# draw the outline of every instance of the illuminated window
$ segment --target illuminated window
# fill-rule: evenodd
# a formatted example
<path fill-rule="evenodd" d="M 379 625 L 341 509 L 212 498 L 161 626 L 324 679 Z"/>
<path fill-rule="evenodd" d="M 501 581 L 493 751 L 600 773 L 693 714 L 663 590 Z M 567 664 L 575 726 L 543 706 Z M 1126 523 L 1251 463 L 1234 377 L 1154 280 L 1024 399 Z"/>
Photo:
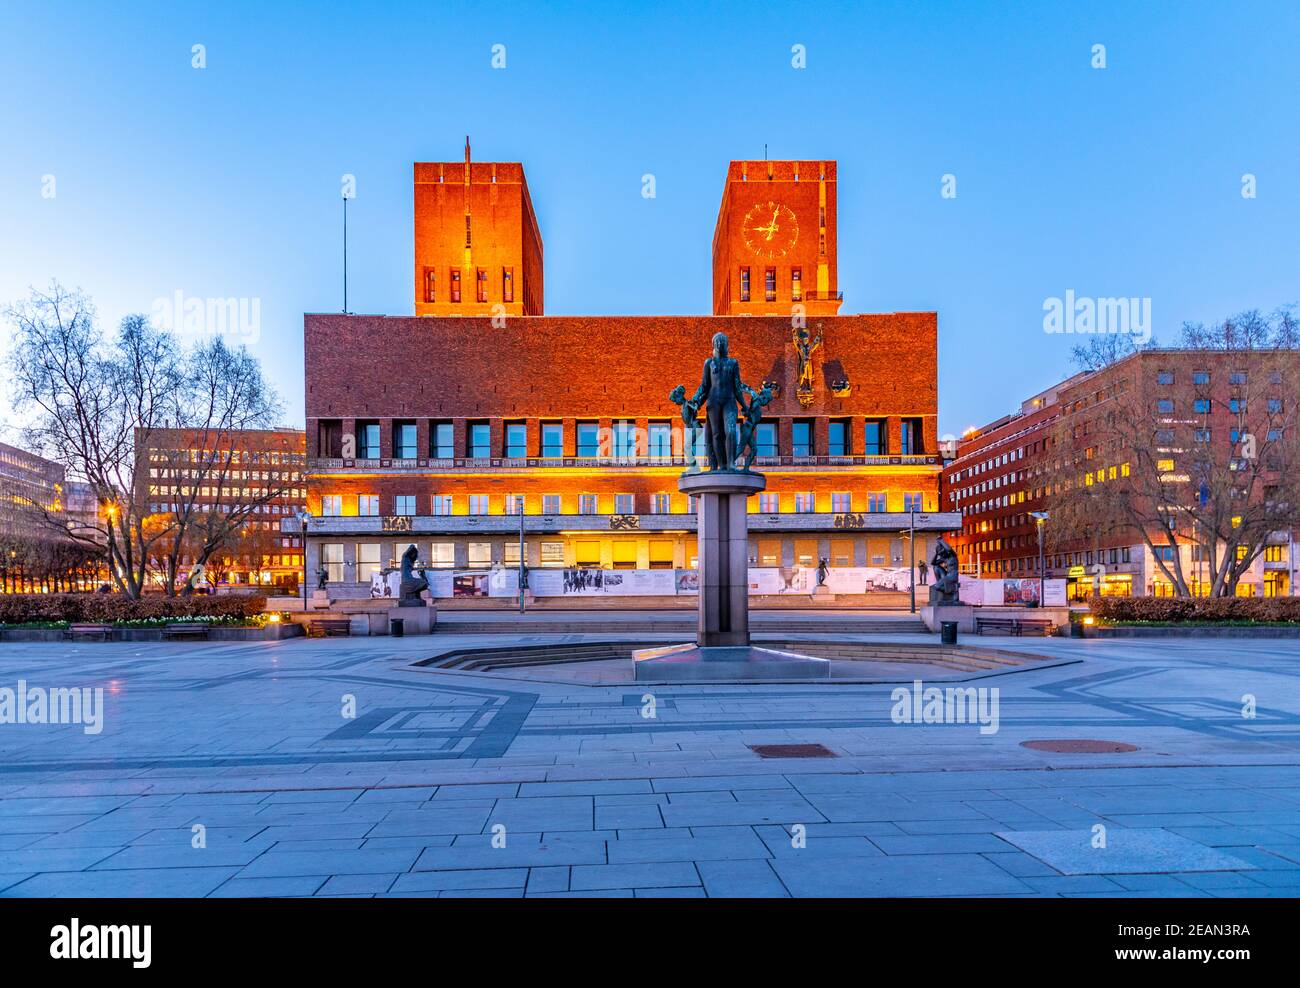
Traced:
<path fill-rule="evenodd" d="M 552 422 L 541 424 L 542 458 L 563 458 L 563 423 Z"/>
<path fill-rule="evenodd" d="M 1285 545 L 1275 544 L 1265 546 L 1263 556 L 1265 562 L 1276 563 L 1285 561 Z"/>
<path fill-rule="evenodd" d="M 516 541 L 506 541 L 503 547 L 503 555 L 502 562 L 507 565 L 518 568 L 520 561 L 520 544 Z"/>
<path fill-rule="evenodd" d="M 321 511 L 323 517 L 342 516 L 342 495 L 324 495 L 321 499 Z"/>
<path fill-rule="evenodd" d="M 327 543 L 321 545 L 321 563 L 326 572 L 326 578 L 329 583 L 342 583 L 344 578 L 344 544 Z"/>
<path fill-rule="evenodd" d="M 801 269 L 796 267 L 791 270 L 792 286 L 792 300 L 796 302 L 802 301 Z"/>
<path fill-rule="evenodd" d="M 452 495 L 448 494 L 434 494 L 432 497 L 432 514 L 435 516 L 447 516 L 452 514 Z"/>
<path fill-rule="evenodd" d="M 358 515 L 363 516 L 377 516 L 379 513 L 379 499 L 377 495 L 358 495 Z"/>
<path fill-rule="evenodd" d="M 773 303 L 776 299 L 776 271 L 774 267 L 769 267 L 765 269 L 765 300 Z"/>
<path fill-rule="evenodd" d="M 459 268 L 451 268 L 450 273 L 450 301 L 458 304 L 461 300 L 461 273 Z"/>
<path fill-rule="evenodd" d="M 356 580 L 360 583 L 370 583 L 372 575 L 381 572 L 380 555 L 381 547 L 379 543 L 358 543 L 356 547 Z"/>
<path fill-rule="evenodd" d="M 1160 459 L 1157 463 L 1157 468 L 1159 472 L 1164 473 L 1173 472 L 1175 465 L 1173 459 Z"/>
<path fill-rule="evenodd" d="M 779 540 L 758 540 L 758 565 L 764 567 L 775 567 L 780 565 L 781 549 L 781 544 Z"/>
<path fill-rule="evenodd" d="M 413 495 L 396 495 L 394 501 L 395 505 L 394 514 L 398 516 L 414 516 L 416 513 L 416 497 Z"/>
<path fill-rule="evenodd" d="M 436 273 L 434 268 L 424 268 L 424 302 L 433 304 L 436 300 Z"/>
<path fill-rule="evenodd" d="M 472 567 L 488 567 L 491 563 L 491 544 L 484 542 L 469 542 L 467 546 L 467 557 L 468 565 Z"/>
<path fill-rule="evenodd" d="M 476 298 L 479 303 L 486 303 L 488 300 L 488 271 L 484 268 L 477 268 L 476 273 Z"/>
<path fill-rule="evenodd" d="M 468 510 L 470 515 L 485 515 L 489 514 L 489 496 L 485 494 L 473 494 L 468 496 Z"/>
<path fill-rule="evenodd" d="M 748 266 L 740 268 L 740 301 L 745 302 L 750 301 L 750 270 Z"/>
<path fill-rule="evenodd" d="M 439 568 L 451 568 L 454 564 L 455 547 L 453 542 L 433 542 L 430 546 L 430 559 L 429 566 Z"/>
<path fill-rule="evenodd" d="M 510 303 L 514 301 L 513 280 L 513 268 L 505 266 L 502 270 L 502 297 L 504 302 Z"/>
<path fill-rule="evenodd" d="M 540 548 L 540 565 L 545 566 L 561 566 L 565 565 L 563 542 L 542 542 Z"/>

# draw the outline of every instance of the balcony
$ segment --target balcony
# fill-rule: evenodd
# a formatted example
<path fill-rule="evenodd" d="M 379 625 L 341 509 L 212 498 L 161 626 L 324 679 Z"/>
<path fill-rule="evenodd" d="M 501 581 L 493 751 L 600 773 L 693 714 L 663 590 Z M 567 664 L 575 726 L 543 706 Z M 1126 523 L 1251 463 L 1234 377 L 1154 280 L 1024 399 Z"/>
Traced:
<path fill-rule="evenodd" d="M 488 457 L 352 459 L 320 458 L 309 461 L 308 475 L 341 471 L 400 475 L 490 471 L 521 472 L 542 469 L 568 469 L 577 471 L 604 470 L 623 472 L 651 469 L 684 470 L 690 463 L 683 457 L 634 456 L 630 457 L 598 456 L 594 457 Z M 759 456 L 754 469 L 801 468 L 810 469 L 913 466 L 920 467 L 938 467 L 942 462 L 937 454 L 897 455 L 877 456 L 858 455 L 848 456 Z"/>

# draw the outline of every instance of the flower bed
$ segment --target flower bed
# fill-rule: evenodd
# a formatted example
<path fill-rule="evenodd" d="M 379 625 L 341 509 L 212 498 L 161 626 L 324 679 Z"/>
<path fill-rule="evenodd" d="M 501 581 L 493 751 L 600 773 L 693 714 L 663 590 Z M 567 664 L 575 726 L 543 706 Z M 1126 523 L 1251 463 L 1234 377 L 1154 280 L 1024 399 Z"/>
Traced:
<path fill-rule="evenodd" d="M 53 623 L 118 623 L 152 621 L 159 625 L 172 621 L 190 621 L 224 619 L 235 621 L 261 619 L 267 603 L 266 596 L 253 594 L 230 594 L 188 597 L 146 596 L 135 601 L 122 595 L 86 593 L 82 594 L 48 594 L 0 595 L 0 625 L 8 626 Z"/>
<path fill-rule="evenodd" d="M 1300 597 L 1250 598 L 1225 597 L 1221 598 L 1092 597 L 1089 602 L 1090 610 L 1103 624 L 1118 625 L 1140 624 L 1145 625 L 1283 625 L 1300 624 Z"/>

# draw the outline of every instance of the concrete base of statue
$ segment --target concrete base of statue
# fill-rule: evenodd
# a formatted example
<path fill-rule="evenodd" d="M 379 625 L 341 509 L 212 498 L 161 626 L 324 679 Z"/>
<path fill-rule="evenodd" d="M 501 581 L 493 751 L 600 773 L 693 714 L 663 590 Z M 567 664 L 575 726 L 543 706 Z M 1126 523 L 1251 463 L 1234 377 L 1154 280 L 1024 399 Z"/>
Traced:
<path fill-rule="evenodd" d="M 766 478 L 760 474 L 741 471 L 710 471 L 679 477 L 678 485 L 681 492 L 695 497 L 697 506 L 697 552 L 699 563 L 699 586 L 697 644 L 702 647 L 729 646 L 749 646 L 748 605 L 748 574 L 749 560 L 747 498 L 766 489 Z"/>
<path fill-rule="evenodd" d="M 819 585 L 814 590 L 812 594 L 812 602 L 817 605 L 830 604 L 835 602 L 836 596 L 826 585 Z"/>
<path fill-rule="evenodd" d="M 639 682 L 657 682 L 825 679 L 830 678 L 830 662 L 824 659 L 750 645 L 703 647 L 689 643 L 639 650 L 633 652 L 635 680 Z"/>
<path fill-rule="evenodd" d="M 310 608 L 323 609 L 330 607 L 330 598 L 327 590 L 322 590 L 318 589 L 312 591 L 310 601 Z"/>
<path fill-rule="evenodd" d="M 436 623 L 436 610 L 422 601 L 420 605 L 393 607 L 387 610 L 383 629 L 379 634 L 390 634 L 389 622 L 393 619 L 403 620 L 403 635 L 423 635 L 432 633 Z"/>

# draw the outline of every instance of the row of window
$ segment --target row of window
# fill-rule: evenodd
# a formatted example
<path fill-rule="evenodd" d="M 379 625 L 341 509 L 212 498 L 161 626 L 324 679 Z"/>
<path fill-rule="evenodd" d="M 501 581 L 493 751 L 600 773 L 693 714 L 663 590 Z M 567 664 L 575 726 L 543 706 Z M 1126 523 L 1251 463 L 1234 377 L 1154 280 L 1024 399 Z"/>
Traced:
<path fill-rule="evenodd" d="M 452 303 L 460 303 L 462 299 L 462 269 L 458 267 L 450 267 L 445 276 L 445 300 Z M 489 268 L 478 267 L 473 270 L 475 300 L 479 303 L 487 303 L 489 299 L 489 287 L 490 277 Z M 432 304 L 438 302 L 439 290 L 437 267 L 425 267 L 423 271 L 424 285 L 424 302 Z M 514 302 L 514 290 L 515 276 L 513 267 L 501 267 L 500 272 L 500 301 L 510 303 Z"/>
<path fill-rule="evenodd" d="M 645 429 L 630 421 L 620 421 L 607 428 L 591 421 L 575 423 L 576 457 L 673 459 L 673 423 L 652 421 Z M 853 443 L 851 421 L 837 418 L 828 422 L 825 449 L 818 449 L 813 419 L 797 419 L 791 422 L 789 456 L 891 455 L 888 419 L 866 419 L 859 444 Z M 499 453 L 493 450 L 491 423 L 480 420 L 467 422 L 464 455 L 473 458 L 489 458 L 496 455 L 513 458 L 528 457 L 528 430 L 526 422 L 505 422 Z M 321 456 L 338 458 L 381 459 L 381 423 L 374 420 L 357 420 L 353 457 L 347 456 L 341 420 L 323 420 L 319 425 Z M 420 459 L 417 422 L 406 420 L 392 423 L 392 457 L 396 459 Z M 434 421 L 430 426 L 428 457 L 453 459 L 457 454 L 454 427 L 451 421 Z M 898 454 L 919 455 L 925 452 L 923 424 L 920 418 L 901 419 Z M 541 458 L 564 457 L 564 423 L 543 422 L 538 426 Z M 756 434 L 757 455 L 767 457 L 780 455 L 777 422 L 760 422 Z M 703 445 L 703 429 L 698 440 Z"/>
<path fill-rule="evenodd" d="M 491 495 L 484 494 L 461 495 L 466 515 L 491 515 Z M 798 492 L 785 497 L 795 513 L 814 513 L 819 509 L 815 492 Z M 853 495 L 849 492 L 834 492 L 823 496 L 822 504 L 833 513 L 853 512 Z M 434 516 L 449 516 L 455 514 L 455 497 L 450 494 L 432 494 L 429 513 Z M 379 494 L 356 494 L 356 516 L 378 516 L 380 512 Z M 414 516 L 419 513 L 416 495 L 395 495 L 393 499 L 393 516 Z M 327 517 L 345 516 L 344 495 L 328 494 L 321 497 L 321 515 Z M 637 514 L 638 497 L 630 493 L 613 494 L 613 514 Z M 775 491 L 758 494 L 759 513 L 782 514 L 781 495 Z M 648 504 L 650 514 L 672 514 L 672 495 L 664 492 L 650 494 Z M 599 495 L 592 493 L 577 494 L 577 513 L 584 515 L 599 514 Z M 871 492 L 866 495 L 867 513 L 885 513 L 889 511 L 889 498 L 886 492 Z M 564 515 L 562 496 L 558 494 L 542 494 L 541 499 L 542 515 Z M 924 496 L 922 492 L 904 492 L 901 498 L 902 512 L 924 512 Z M 517 515 L 523 505 L 524 495 L 508 494 L 503 497 L 504 514 Z M 694 497 L 688 497 L 688 512 L 693 513 L 696 507 Z"/>
<path fill-rule="evenodd" d="M 1170 386 L 1175 384 L 1176 376 L 1173 370 L 1161 370 L 1157 372 L 1156 379 L 1157 384 L 1163 386 Z M 1211 384 L 1211 372 L 1204 370 L 1192 371 L 1192 383 L 1197 386 L 1207 386 Z M 1245 386 L 1248 381 L 1248 373 L 1244 371 L 1234 371 L 1229 374 L 1228 383 L 1234 386 Z M 1269 375 L 1269 381 L 1273 384 L 1279 384 L 1283 381 L 1280 371 L 1272 371 Z"/>
<path fill-rule="evenodd" d="M 1193 411 L 1198 414 L 1207 414 L 1211 413 L 1213 405 L 1212 399 L 1206 398 L 1195 398 L 1193 402 Z M 1234 414 L 1245 414 L 1247 402 L 1243 399 L 1231 398 L 1227 400 L 1228 410 Z M 1174 399 L 1157 399 L 1157 412 L 1161 414 L 1174 414 L 1176 405 Z M 1283 409 L 1282 398 L 1269 398 L 1266 403 L 1270 415 L 1280 414 Z"/>

